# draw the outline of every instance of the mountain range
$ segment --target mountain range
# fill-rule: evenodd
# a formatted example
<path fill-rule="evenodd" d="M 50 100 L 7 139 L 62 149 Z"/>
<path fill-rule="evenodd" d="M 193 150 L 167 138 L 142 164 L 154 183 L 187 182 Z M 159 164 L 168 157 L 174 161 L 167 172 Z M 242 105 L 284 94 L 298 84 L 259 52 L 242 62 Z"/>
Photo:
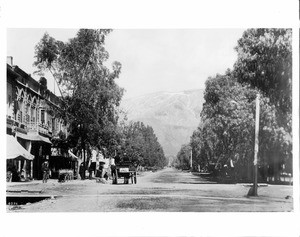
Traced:
<path fill-rule="evenodd" d="M 191 90 L 179 92 L 158 92 L 122 100 L 121 107 L 127 114 L 128 120 L 143 122 L 145 125 L 149 125 L 153 128 L 158 140 L 162 146 L 165 154 L 168 157 L 173 157 L 177 155 L 182 145 L 188 143 L 193 132 L 199 124 L 200 120 L 200 114 L 204 100 L 204 89 L 199 89 L 195 90 Z"/>

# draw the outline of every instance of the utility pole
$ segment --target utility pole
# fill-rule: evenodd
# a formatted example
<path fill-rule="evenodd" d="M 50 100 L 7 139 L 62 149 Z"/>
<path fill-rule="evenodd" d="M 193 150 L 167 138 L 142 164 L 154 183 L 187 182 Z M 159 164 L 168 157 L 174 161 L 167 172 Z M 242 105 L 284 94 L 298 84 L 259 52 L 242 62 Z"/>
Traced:
<path fill-rule="evenodd" d="M 257 183 L 257 174 L 258 170 L 257 169 L 258 157 L 259 139 L 259 124 L 260 106 L 260 96 L 261 95 L 257 94 L 256 100 L 256 104 L 255 121 L 255 139 L 254 152 L 253 171 L 253 186 L 249 191 L 248 196 L 258 196 L 257 191 L 258 184 Z"/>
<path fill-rule="evenodd" d="M 192 171 L 192 151 L 191 149 L 190 160 L 190 167 Z"/>

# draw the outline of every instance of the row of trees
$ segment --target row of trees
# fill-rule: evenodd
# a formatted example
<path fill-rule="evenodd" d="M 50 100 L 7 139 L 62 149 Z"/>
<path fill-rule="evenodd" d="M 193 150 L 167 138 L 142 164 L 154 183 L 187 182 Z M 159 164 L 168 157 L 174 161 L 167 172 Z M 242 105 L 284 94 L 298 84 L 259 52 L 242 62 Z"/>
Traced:
<path fill-rule="evenodd" d="M 134 160 L 138 162 L 141 166 L 146 167 L 151 167 L 162 168 L 167 165 L 167 160 L 165 157 L 162 147 L 160 145 L 152 127 L 147 125 L 147 126 L 141 122 L 130 122 L 129 124 L 124 126 L 122 134 L 123 134 L 123 143 L 121 143 L 121 150 L 130 156 Z"/>
<path fill-rule="evenodd" d="M 61 109 L 56 111 L 56 116 L 62 117 L 69 128 L 69 135 L 67 138 L 68 145 L 78 151 L 87 150 L 92 146 L 96 146 L 100 148 L 105 147 L 112 155 L 117 149 L 126 150 L 131 156 L 139 152 L 141 148 L 137 145 L 132 147 L 132 140 L 136 139 L 136 133 L 130 133 L 131 129 L 138 127 L 138 133 L 141 133 L 145 139 L 149 139 L 154 143 L 154 133 L 152 128 L 139 124 L 121 125 L 120 118 L 120 111 L 119 107 L 124 91 L 116 82 L 119 77 L 121 70 L 121 63 L 117 62 L 113 62 L 111 70 L 105 64 L 110 55 L 104 48 L 105 39 L 112 30 L 106 29 L 80 29 L 75 37 L 65 42 L 57 40 L 46 33 L 35 47 L 35 60 L 34 64 L 37 68 L 36 73 L 42 75 L 46 72 L 51 73 L 58 85 L 62 96 L 62 100 Z M 160 146 L 159 158 L 155 156 L 150 149 L 156 149 L 157 143 L 154 147 L 149 146 L 148 155 L 144 152 L 140 154 L 139 160 L 144 164 L 150 165 L 159 164 L 164 161 L 164 156 Z M 151 163 L 146 155 L 155 157 L 155 161 L 151 159 Z"/>
<path fill-rule="evenodd" d="M 255 103 L 256 94 L 260 93 L 260 109 L 259 156 L 259 169 L 262 179 L 268 175 L 277 177 L 284 168 L 286 172 L 292 172 L 292 50 L 291 43 L 292 33 L 290 29 L 248 29 L 243 35 L 235 49 L 239 55 L 232 71 L 228 69 L 224 75 L 207 78 L 204 98 L 205 102 L 200 116 L 201 121 L 198 127 L 191 137 L 189 144 L 183 146 L 177 156 L 176 163 L 177 167 L 184 168 L 187 161 L 186 154 L 193 153 L 193 166 L 208 170 L 212 168 L 215 170 L 225 166 L 234 166 L 237 178 L 246 179 L 251 179 L 251 168 L 253 163 L 254 149 Z"/>

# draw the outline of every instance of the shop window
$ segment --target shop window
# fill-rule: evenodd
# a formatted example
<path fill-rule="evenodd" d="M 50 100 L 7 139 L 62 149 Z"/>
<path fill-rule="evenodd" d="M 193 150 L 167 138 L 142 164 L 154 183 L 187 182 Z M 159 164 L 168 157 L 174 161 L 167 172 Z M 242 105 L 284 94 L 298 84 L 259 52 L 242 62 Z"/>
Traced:
<path fill-rule="evenodd" d="M 42 124 L 45 124 L 45 110 L 41 110 L 41 115 L 40 120 Z"/>
<path fill-rule="evenodd" d="M 51 120 L 52 125 L 51 123 L 52 130 L 56 129 L 55 128 L 55 119 L 53 117 Z M 53 130 L 53 132 L 54 132 L 54 131 Z"/>
<path fill-rule="evenodd" d="M 23 114 L 22 111 L 19 111 L 18 114 L 18 121 L 22 123 Z"/>
<path fill-rule="evenodd" d="M 31 122 L 35 122 L 35 109 L 33 108 L 31 108 Z"/>

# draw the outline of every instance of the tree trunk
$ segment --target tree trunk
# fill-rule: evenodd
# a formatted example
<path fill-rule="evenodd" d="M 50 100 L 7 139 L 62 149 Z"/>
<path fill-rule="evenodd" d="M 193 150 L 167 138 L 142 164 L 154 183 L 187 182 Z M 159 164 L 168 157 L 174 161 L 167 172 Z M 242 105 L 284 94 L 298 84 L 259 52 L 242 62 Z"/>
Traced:
<path fill-rule="evenodd" d="M 273 165 L 274 169 L 274 181 L 276 182 L 280 181 L 279 175 L 280 169 L 280 164 L 278 152 L 274 152 L 273 160 L 274 164 L 273 162 L 274 167 Z"/>
<path fill-rule="evenodd" d="M 254 166 L 253 161 L 251 158 L 249 158 L 248 163 L 248 181 L 252 182 L 254 173 L 253 172 L 253 164 Z"/>
<path fill-rule="evenodd" d="M 84 170 L 83 177 L 85 180 L 86 176 L 85 177 L 86 169 L 86 152 L 84 147 L 83 152 L 83 156 L 84 160 L 83 158 L 84 166 Z"/>

